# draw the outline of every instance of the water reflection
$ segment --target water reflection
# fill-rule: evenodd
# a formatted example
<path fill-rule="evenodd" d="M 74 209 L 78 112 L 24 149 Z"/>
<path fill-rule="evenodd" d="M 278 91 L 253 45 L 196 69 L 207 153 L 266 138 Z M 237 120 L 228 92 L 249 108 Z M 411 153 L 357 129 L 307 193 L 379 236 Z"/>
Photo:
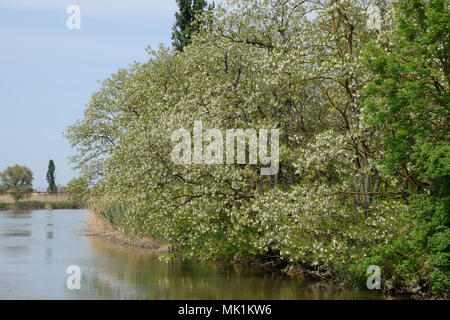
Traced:
<path fill-rule="evenodd" d="M 19 212 L 0 212 L 0 299 L 359 299 L 383 298 L 370 292 L 338 291 L 323 287 L 319 284 L 305 279 L 294 279 L 244 266 L 233 266 L 209 263 L 199 263 L 177 260 L 168 264 L 160 262 L 158 256 L 147 250 L 119 246 L 100 239 L 87 237 L 83 232 L 87 215 L 85 211 L 57 210 L 53 211 Z M 65 286 L 67 278 L 66 270 L 69 265 L 77 265 L 81 267 L 82 273 L 81 290 L 68 290 Z"/>
<path fill-rule="evenodd" d="M 8 246 L 4 247 L 0 247 L 0 256 L 7 258 L 16 258 L 25 256 L 30 252 L 30 248 L 26 246 Z"/>
<path fill-rule="evenodd" d="M 95 251 L 98 263 L 102 266 L 101 270 L 89 270 L 88 275 L 84 280 L 88 286 L 90 294 L 96 294 L 105 299 L 118 299 L 122 298 L 133 299 L 288 299 L 348 299 L 363 298 L 360 293 L 349 291 L 337 291 L 324 287 L 320 284 L 303 279 L 296 279 L 284 277 L 277 273 L 267 273 L 247 266 L 232 266 L 209 263 L 198 263 L 176 260 L 169 264 L 161 263 L 156 255 L 144 250 L 118 246 L 96 239 L 91 239 L 90 244 Z M 368 293 L 364 298 L 375 298 L 378 297 Z"/>
<path fill-rule="evenodd" d="M 48 265 L 52 263 L 53 250 L 51 248 L 47 248 L 49 249 L 46 249 L 45 254 L 45 263 Z"/>
<path fill-rule="evenodd" d="M 32 211 L 16 210 L 14 211 L 8 211 L 5 213 L 6 218 L 13 219 L 31 219 L 32 217 Z"/>
<path fill-rule="evenodd" d="M 16 230 L 18 231 L 3 232 L 1 233 L 1 237 L 5 238 L 12 237 L 31 237 L 31 231 L 23 230 Z"/>

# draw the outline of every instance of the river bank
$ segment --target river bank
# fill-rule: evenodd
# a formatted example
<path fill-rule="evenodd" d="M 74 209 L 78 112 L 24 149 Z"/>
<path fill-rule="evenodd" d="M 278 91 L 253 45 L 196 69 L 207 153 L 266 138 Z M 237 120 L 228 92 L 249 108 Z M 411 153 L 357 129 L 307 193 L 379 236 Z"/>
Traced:
<path fill-rule="evenodd" d="M 281 260 L 273 260 L 252 258 L 235 255 L 231 261 L 213 261 L 216 263 L 237 267 L 251 266 L 251 267 L 282 276 L 294 279 L 307 279 L 316 283 L 319 288 L 325 288 L 328 290 L 353 290 L 356 292 L 363 292 L 368 293 L 371 291 L 351 288 L 345 282 L 340 279 L 338 274 L 329 269 L 324 266 L 316 265 L 293 265 Z M 127 236 L 122 232 L 113 227 L 104 219 L 91 211 L 90 213 L 86 231 L 87 236 L 104 240 L 113 244 L 138 249 L 143 249 L 160 254 L 168 254 L 172 251 L 170 244 L 164 244 L 147 237 L 139 237 Z M 423 292 L 412 285 L 407 287 L 396 288 L 388 286 L 384 286 L 379 292 L 387 299 L 414 299 L 418 300 L 429 299 L 438 299 L 438 297 L 433 296 L 428 292 Z"/>
<path fill-rule="evenodd" d="M 23 199 L 16 202 L 12 196 L 7 194 L 0 194 L 0 210 L 46 210 L 69 209 L 82 209 L 80 205 L 71 200 L 68 194 L 60 193 L 62 194 L 45 194 L 32 193 L 25 195 Z"/>
<path fill-rule="evenodd" d="M 0 210 L 45 210 L 69 209 L 81 209 L 79 206 L 72 202 L 68 201 L 51 202 L 35 201 L 21 201 L 16 203 L 13 202 L 9 203 L 0 202 Z"/>
<path fill-rule="evenodd" d="M 158 242 L 150 238 L 146 237 L 129 237 L 125 236 L 123 232 L 121 232 L 114 228 L 106 222 L 103 218 L 98 216 L 91 211 L 89 214 L 89 218 L 87 223 L 86 232 L 86 236 L 102 239 L 118 245 L 126 246 L 143 249 L 147 249 L 153 252 L 158 253 L 170 253 L 170 245 Z"/>
<path fill-rule="evenodd" d="M 283 275 L 293 278 L 307 278 L 318 283 L 321 287 L 328 288 L 333 288 L 337 290 L 352 290 L 366 292 L 371 291 L 363 288 L 355 288 L 350 286 L 336 271 L 321 265 L 304 264 L 300 265 L 286 264 L 284 261 L 247 259 L 243 258 L 235 257 L 231 264 L 247 265 L 273 272 L 277 272 Z M 440 300 L 444 298 L 432 294 L 430 290 L 425 290 L 417 283 L 413 283 L 406 285 L 400 285 L 394 286 L 387 284 L 382 279 L 382 287 L 379 291 L 389 299 L 401 299 L 424 300 Z"/>

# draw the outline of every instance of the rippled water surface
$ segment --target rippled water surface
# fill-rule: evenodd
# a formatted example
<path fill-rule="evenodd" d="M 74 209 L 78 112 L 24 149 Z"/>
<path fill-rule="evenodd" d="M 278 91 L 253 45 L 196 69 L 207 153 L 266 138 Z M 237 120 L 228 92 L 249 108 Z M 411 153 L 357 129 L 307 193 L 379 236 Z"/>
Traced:
<path fill-rule="evenodd" d="M 225 267 L 217 264 L 176 261 L 168 264 L 160 262 L 157 255 L 147 250 L 124 247 L 84 235 L 88 212 L 81 210 L 55 210 L 53 211 L 28 211 L 24 212 L 0 211 L 0 299 L 379 299 L 384 297 L 370 292 L 339 291 L 321 287 L 318 283 L 307 280 L 282 277 L 249 267 Z M 66 286 L 68 276 L 66 272 L 69 265 L 78 265 L 81 269 L 81 288 L 77 290 L 69 290 Z"/>

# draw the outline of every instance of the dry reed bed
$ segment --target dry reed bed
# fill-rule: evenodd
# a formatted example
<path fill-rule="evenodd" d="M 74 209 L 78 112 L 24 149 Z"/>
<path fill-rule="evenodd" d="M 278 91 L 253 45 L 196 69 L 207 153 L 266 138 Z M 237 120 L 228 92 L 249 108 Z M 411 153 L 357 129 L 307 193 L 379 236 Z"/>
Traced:
<path fill-rule="evenodd" d="M 169 253 L 169 245 L 159 243 L 150 238 L 146 237 L 139 237 L 135 236 L 132 238 L 126 236 L 121 232 L 112 227 L 106 220 L 98 215 L 91 210 L 89 216 L 89 220 L 87 226 L 87 235 L 93 237 L 103 239 L 112 243 L 121 245 L 134 247 L 136 248 L 149 249 L 155 252 L 160 253 Z"/>
<path fill-rule="evenodd" d="M 23 201 L 30 201 L 49 202 L 68 202 L 69 200 L 69 195 L 65 194 L 30 194 L 23 199 Z M 12 196 L 7 194 L 3 194 L 1 195 L 0 196 L 0 203 L 14 203 L 14 200 Z"/>

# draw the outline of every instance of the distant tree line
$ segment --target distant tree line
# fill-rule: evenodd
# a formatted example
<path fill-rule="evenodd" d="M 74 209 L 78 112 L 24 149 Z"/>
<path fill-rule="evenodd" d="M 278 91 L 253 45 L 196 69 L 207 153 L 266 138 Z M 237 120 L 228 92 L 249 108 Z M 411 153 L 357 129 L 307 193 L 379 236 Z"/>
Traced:
<path fill-rule="evenodd" d="M 33 182 L 34 178 L 33 173 L 29 167 L 20 165 L 16 164 L 16 165 L 9 167 L 0 173 L 0 192 L 9 192 L 16 202 L 20 201 L 21 199 L 25 198 L 26 194 L 33 191 Z M 58 192 L 58 187 L 56 184 L 56 180 L 55 175 L 56 167 L 53 160 L 50 160 L 46 177 L 48 184 L 47 192 Z"/>

